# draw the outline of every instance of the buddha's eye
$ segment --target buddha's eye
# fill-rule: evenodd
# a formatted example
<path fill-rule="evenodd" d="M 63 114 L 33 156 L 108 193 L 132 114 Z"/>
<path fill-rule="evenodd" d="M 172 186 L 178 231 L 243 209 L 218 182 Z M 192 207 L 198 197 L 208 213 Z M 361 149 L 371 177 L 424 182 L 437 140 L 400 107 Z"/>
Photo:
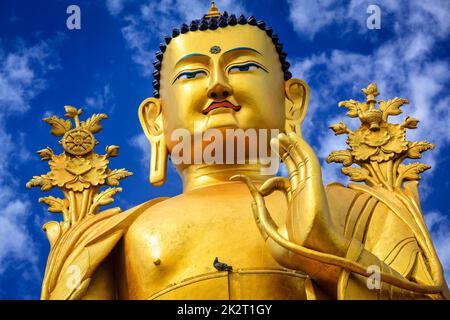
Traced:
<path fill-rule="evenodd" d="M 176 78 L 174 82 L 178 80 L 182 80 L 198 78 L 207 75 L 206 71 L 202 70 L 198 70 L 196 71 L 186 71 L 179 74 Z"/>
<path fill-rule="evenodd" d="M 235 65 L 229 68 L 228 72 L 231 73 L 244 72 L 253 71 L 258 69 L 262 69 L 264 70 L 261 66 L 257 64 L 252 62 L 253 63 L 248 63 L 239 65 Z"/>

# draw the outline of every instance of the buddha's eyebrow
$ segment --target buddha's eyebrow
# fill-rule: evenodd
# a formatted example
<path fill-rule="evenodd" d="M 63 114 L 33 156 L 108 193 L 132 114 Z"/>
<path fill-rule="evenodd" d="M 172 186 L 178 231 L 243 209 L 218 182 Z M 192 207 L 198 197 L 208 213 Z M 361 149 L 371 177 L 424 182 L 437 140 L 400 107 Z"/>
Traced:
<path fill-rule="evenodd" d="M 261 55 L 263 55 L 260 52 L 255 49 L 248 47 L 236 47 L 238 48 L 234 48 L 229 50 L 224 53 L 224 54 L 235 51 L 252 51 L 257 53 Z"/>
<path fill-rule="evenodd" d="M 208 56 L 203 54 L 197 53 L 192 53 L 187 55 L 186 55 L 181 58 L 176 62 L 175 66 L 177 65 L 184 60 L 192 57 L 205 57 L 207 58 Z"/>

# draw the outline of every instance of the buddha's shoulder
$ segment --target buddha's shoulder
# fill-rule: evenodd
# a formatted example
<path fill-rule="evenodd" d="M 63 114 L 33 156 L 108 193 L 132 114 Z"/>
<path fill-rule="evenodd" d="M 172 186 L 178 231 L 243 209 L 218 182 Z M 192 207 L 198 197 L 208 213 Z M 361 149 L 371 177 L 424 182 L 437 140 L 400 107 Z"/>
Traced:
<path fill-rule="evenodd" d="M 139 205 L 128 210 L 126 212 L 139 211 L 139 212 L 136 216 L 135 222 L 145 219 L 157 219 L 157 217 L 163 215 L 166 219 L 173 216 L 177 212 L 179 212 L 178 208 L 186 208 L 192 202 L 191 198 L 183 194 L 178 195 L 173 197 L 166 197 L 156 198 Z"/>
<path fill-rule="evenodd" d="M 154 207 L 155 207 L 167 201 L 170 201 L 171 198 L 165 197 L 161 197 L 159 198 L 155 198 L 130 208 L 125 211 L 120 213 L 114 218 L 122 220 L 126 220 L 129 221 L 128 225 L 129 227 L 135 223 L 140 217 L 154 211 Z"/>
<path fill-rule="evenodd" d="M 157 198 L 130 209 L 126 212 L 139 211 L 138 213 L 132 213 L 135 217 L 126 232 L 129 236 L 133 234 L 141 234 L 143 230 L 148 234 L 148 230 L 156 228 L 160 229 L 164 229 L 170 225 L 174 225 L 175 223 L 180 226 L 187 220 L 191 219 L 196 215 L 192 214 L 186 214 L 192 211 L 197 211 L 193 208 L 199 205 L 192 198 L 182 194 L 176 196 L 172 197 Z"/>

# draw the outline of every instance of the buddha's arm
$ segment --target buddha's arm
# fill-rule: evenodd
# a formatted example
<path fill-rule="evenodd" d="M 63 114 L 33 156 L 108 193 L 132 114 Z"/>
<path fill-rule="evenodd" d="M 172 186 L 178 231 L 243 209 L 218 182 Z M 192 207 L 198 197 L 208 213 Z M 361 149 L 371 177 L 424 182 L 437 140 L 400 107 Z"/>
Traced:
<path fill-rule="evenodd" d="M 366 280 L 361 282 L 361 278 L 353 276 L 353 273 L 362 276 L 366 279 L 374 274 L 368 266 L 377 266 L 380 271 L 380 280 L 385 283 L 381 288 L 382 296 L 390 297 L 392 290 L 402 289 L 429 294 L 442 292 L 441 286 L 419 284 L 407 280 L 392 268 L 366 249 L 360 241 L 351 237 L 345 237 L 335 226 L 331 218 L 326 195 L 322 183 L 319 163 L 313 151 L 305 141 L 294 134 L 279 136 L 280 152 L 289 172 L 289 179 L 277 177 L 269 180 L 258 190 L 245 176 L 238 177 L 247 183 L 254 199 L 252 206 L 256 221 L 272 255 L 281 264 L 289 268 L 303 270 L 323 284 L 331 292 L 337 292 L 336 296 L 340 298 L 354 298 L 358 297 L 367 298 L 380 296 L 380 292 L 374 294 L 368 289 Z M 265 206 L 264 197 L 275 190 L 280 190 L 286 193 L 289 205 L 286 225 L 281 227 L 277 226 L 270 216 Z M 364 292 L 365 296 L 359 293 L 353 292 Z"/>
<path fill-rule="evenodd" d="M 410 281 L 367 249 L 357 240 L 352 240 L 345 256 L 341 257 L 333 254 L 320 252 L 312 249 L 291 244 L 281 244 L 268 235 L 266 235 L 266 244 L 276 261 L 287 268 L 304 271 L 313 279 L 331 296 L 340 299 L 372 299 L 425 298 L 429 297 L 438 298 L 446 297 L 447 291 L 444 284 L 443 288 Z M 436 295 L 432 293 L 441 293 Z"/>

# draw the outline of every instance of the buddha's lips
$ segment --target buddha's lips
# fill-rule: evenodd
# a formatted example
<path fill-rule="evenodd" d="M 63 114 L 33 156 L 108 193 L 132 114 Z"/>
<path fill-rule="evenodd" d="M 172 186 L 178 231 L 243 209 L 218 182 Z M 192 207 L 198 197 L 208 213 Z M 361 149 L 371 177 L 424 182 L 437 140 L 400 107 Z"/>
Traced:
<path fill-rule="evenodd" d="M 241 108 L 241 106 L 236 106 L 231 103 L 230 102 L 225 100 L 225 101 L 218 102 L 214 102 L 210 104 L 207 108 L 202 111 L 202 113 L 206 115 L 206 114 L 212 110 L 219 108 L 230 108 L 234 110 L 235 111 L 239 111 Z"/>

